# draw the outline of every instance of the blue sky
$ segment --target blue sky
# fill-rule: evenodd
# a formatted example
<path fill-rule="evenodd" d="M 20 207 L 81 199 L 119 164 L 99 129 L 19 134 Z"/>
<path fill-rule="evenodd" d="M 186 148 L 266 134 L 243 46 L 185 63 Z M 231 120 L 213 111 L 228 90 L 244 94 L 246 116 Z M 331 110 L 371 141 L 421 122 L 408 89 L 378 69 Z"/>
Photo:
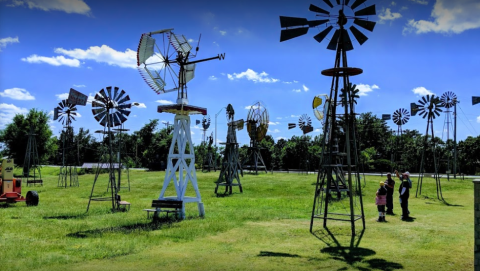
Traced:
<path fill-rule="evenodd" d="M 288 130 L 287 123 L 298 122 L 299 116 L 306 113 L 310 116 L 316 129 L 311 135 L 320 134 L 321 123 L 313 116 L 311 105 L 314 96 L 329 92 L 331 80 L 319 73 L 334 66 L 334 52 L 326 49 L 328 41 L 317 43 L 312 37 L 321 31 L 322 27 L 310 29 L 306 35 L 280 43 L 280 16 L 302 17 L 311 20 L 319 19 L 307 9 L 311 3 L 325 9 L 329 9 L 322 0 L 234 1 L 189 1 L 119 0 L 115 1 L 61 0 L 0 0 L 0 130 L 10 123 L 15 113 L 25 113 L 33 107 L 50 113 L 71 87 L 92 97 L 101 89 L 108 86 L 118 86 L 129 94 L 132 102 L 140 102 L 140 107 L 134 107 L 124 127 L 133 130 L 138 130 L 151 119 L 172 122 L 174 115 L 156 112 L 157 105 L 175 102 L 176 93 L 156 94 L 143 80 L 136 68 L 136 52 L 141 34 L 167 28 L 174 28 L 174 33 L 186 35 L 194 48 L 201 33 L 201 43 L 197 58 L 206 58 L 226 53 L 223 61 L 214 60 L 197 64 L 194 79 L 187 84 L 190 104 L 207 108 L 212 121 L 208 134 L 215 131 L 215 115 L 220 111 L 217 120 L 217 142 L 225 141 L 227 128 L 224 108 L 231 102 L 236 112 L 236 119 L 247 118 L 248 106 L 260 100 L 268 107 L 270 118 L 269 134 L 275 139 L 301 135 L 300 129 Z M 448 91 L 454 92 L 459 99 L 457 136 L 460 141 L 468 136 L 478 136 L 480 131 L 480 105 L 472 106 L 471 96 L 480 96 L 478 71 L 480 67 L 480 3 L 476 0 L 418 0 L 376 1 L 369 0 L 361 6 L 376 4 L 378 14 L 369 18 L 377 22 L 374 32 L 363 31 L 370 39 L 362 45 L 353 41 L 354 50 L 347 53 L 349 66 L 362 68 L 364 73 L 350 79 L 362 92 L 356 108 L 357 113 L 372 112 L 379 117 L 383 114 L 392 114 L 397 108 L 409 108 L 411 102 L 416 102 L 424 95 L 433 93 L 439 96 Z M 73 124 L 74 128 L 85 127 L 92 132 L 103 128 L 92 118 L 91 105 L 77 107 L 81 116 Z M 416 115 L 402 129 L 416 129 L 424 134 L 427 120 Z M 446 139 L 444 113 L 434 121 L 435 134 Z M 192 128 L 192 139 L 197 145 L 202 139 L 202 130 L 197 126 Z M 248 133 L 244 130 L 236 134 L 240 143 L 249 144 Z M 55 135 L 59 135 L 61 124 L 52 120 L 51 126 Z M 396 130 L 398 126 L 388 120 L 389 127 Z M 194 115 L 191 123 L 202 118 Z"/>

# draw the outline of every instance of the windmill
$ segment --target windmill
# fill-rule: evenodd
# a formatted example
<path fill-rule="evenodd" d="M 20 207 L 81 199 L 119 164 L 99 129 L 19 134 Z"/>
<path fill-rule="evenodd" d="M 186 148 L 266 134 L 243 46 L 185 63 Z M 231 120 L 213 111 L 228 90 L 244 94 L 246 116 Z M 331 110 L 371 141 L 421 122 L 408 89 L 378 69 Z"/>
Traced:
<path fill-rule="evenodd" d="M 206 132 L 208 129 L 210 125 L 211 121 L 210 117 L 211 116 L 207 115 L 205 116 L 204 116 L 201 122 L 203 130 L 203 135 L 202 142 L 206 142 Z"/>
<path fill-rule="evenodd" d="M 206 172 L 210 172 L 210 171 L 212 167 L 215 171 L 216 173 L 216 166 L 214 162 L 213 155 L 213 151 L 212 147 L 213 141 L 213 133 L 212 131 L 211 135 L 206 138 L 206 141 L 208 141 L 207 151 L 205 157 L 204 156 L 203 171 Z"/>
<path fill-rule="evenodd" d="M 35 134 L 33 126 L 30 126 L 30 131 L 28 135 L 27 149 L 24 162 L 24 174 L 27 178 L 27 187 L 31 184 L 35 186 L 39 183 L 43 187 L 43 181 L 41 175 L 40 163 L 39 162 L 37 146 Z M 33 181 L 30 177 L 30 170 L 33 169 Z M 37 173 L 39 177 L 37 178 Z"/>
<path fill-rule="evenodd" d="M 311 118 L 306 114 L 302 114 L 299 118 L 298 123 L 298 129 L 299 127 L 301 131 L 302 129 L 303 135 L 301 141 L 302 146 L 300 147 L 304 149 L 300 152 L 303 153 L 303 158 L 300 162 L 299 160 L 300 167 L 303 171 L 304 168 L 306 174 L 308 174 L 309 166 L 309 162 L 308 145 L 307 143 L 308 139 L 305 134 L 312 132 L 313 130 Z M 288 129 L 292 129 L 296 127 L 296 123 L 288 123 Z"/>
<path fill-rule="evenodd" d="M 322 147 L 321 167 L 318 176 L 311 219 L 310 229 L 311 233 L 314 219 L 323 219 L 323 227 L 327 227 L 327 220 L 331 219 L 347 221 L 351 222 L 352 236 L 355 235 L 355 221 L 361 219 L 365 229 L 365 221 L 361 194 L 360 177 L 358 169 L 354 163 L 358 164 L 357 144 L 354 105 L 355 93 L 351 91 L 349 77 L 363 73 L 361 69 L 348 66 L 346 52 L 353 49 L 350 33 L 355 37 L 359 44 L 363 44 L 368 38 L 354 26 L 354 24 L 372 32 L 376 23 L 368 20 L 370 16 L 376 14 L 375 5 L 362 8 L 366 0 L 349 1 L 345 0 L 336 0 L 337 6 L 334 6 L 330 0 L 322 1 L 329 6 L 330 11 L 311 4 L 309 9 L 323 19 L 310 21 L 304 18 L 286 17 L 281 15 L 280 22 L 282 28 L 280 42 L 285 41 L 306 34 L 309 28 L 318 27 L 324 28 L 321 32 L 315 35 L 314 39 L 318 42 L 322 42 L 329 34 L 335 28 L 326 49 L 336 50 L 335 64 L 334 68 L 324 70 L 320 73 L 326 76 L 332 76 L 332 81 L 329 96 L 332 102 L 333 106 L 327 110 Z M 339 101 L 339 91 L 343 86 L 345 90 L 344 98 L 340 97 L 344 102 L 344 111 L 343 118 L 345 134 L 345 145 L 346 153 L 341 153 L 334 148 L 334 144 L 327 144 L 327 138 L 337 138 L 337 128 L 338 124 L 336 106 Z M 334 203 L 329 201 L 331 184 L 346 181 L 345 195 L 349 199 L 340 200 Z M 331 203 L 342 207 L 344 213 L 333 212 L 328 208 Z M 347 160 L 345 165 L 336 164 L 337 156 L 344 156 Z M 347 174 L 346 178 L 341 174 L 344 168 Z M 334 14 L 335 9 L 338 13 Z M 328 136 L 325 131 L 329 132 Z"/>
<path fill-rule="evenodd" d="M 443 112 L 442 108 L 442 104 L 439 98 L 434 95 L 426 95 L 421 98 L 418 102 L 417 106 L 419 115 L 423 118 L 427 118 L 427 124 L 423 148 L 422 149 L 422 156 L 418 181 L 417 185 L 416 196 L 421 195 L 422 186 L 423 180 L 423 175 L 425 170 L 426 150 L 429 144 L 433 154 L 434 176 L 436 183 L 437 194 L 437 198 L 444 201 L 441 188 L 440 178 L 438 174 L 435 136 L 434 135 L 433 122 L 436 117 L 440 116 L 440 112 Z M 428 139 L 430 135 L 430 143 Z"/>
<path fill-rule="evenodd" d="M 268 112 L 265 106 L 262 102 L 258 101 L 251 105 L 247 117 L 247 131 L 250 138 L 250 145 L 248 149 L 247 157 L 242 166 L 243 169 L 254 170 L 256 175 L 258 173 L 258 169 L 264 169 L 267 174 L 267 168 L 262 157 L 261 153 L 261 149 L 258 144 L 265 136 L 267 132 L 269 124 L 269 117 Z"/>
<path fill-rule="evenodd" d="M 103 142 L 108 144 L 105 152 L 98 164 L 87 208 L 87 212 L 88 212 L 91 201 L 111 201 L 112 207 L 112 211 L 116 211 L 124 209 L 131 204 L 121 200 L 119 193 L 118 195 L 120 183 L 117 184 L 115 176 L 120 167 L 120 163 L 115 163 L 114 161 L 116 146 L 114 146 L 114 135 L 112 127 L 117 127 L 122 125 L 127 119 L 130 113 L 131 106 L 129 94 L 127 96 L 125 91 L 118 88 L 109 86 L 104 89 L 102 89 L 96 94 L 92 103 L 92 112 L 96 121 L 102 126 L 104 127 L 103 134 L 104 138 Z M 105 168 L 108 170 L 109 174 L 108 181 L 108 187 L 111 193 L 109 197 L 97 196 L 93 196 L 95 185 L 98 180 L 100 172 Z"/>
<path fill-rule="evenodd" d="M 124 128 L 123 122 L 119 127 L 111 130 L 115 133 L 114 140 L 114 144 L 117 148 L 116 157 L 116 161 L 118 165 L 117 171 L 118 169 L 117 188 L 119 192 L 122 188 L 128 188 L 128 191 L 130 191 L 130 186 L 129 169 L 128 162 L 126 165 L 127 181 L 127 185 L 126 186 L 122 186 L 121 177 L 122 179 L 122 170 L 124 167 L 124 165 L 122 161 L 122 153 L 125 153 L 124 146 L 124 141 L 123 143 L 125 132 L 129 132 L 129 129 Z M 107 187 L 107 193 L 108 191 L 110 186 Z"/>
<path fill-rule="evenodd" d="M 447 130 L 447 141 L 446 139 L 447 144 L 450 143 L 450 132 L 452 121 L 452 108 L 453 110 L 453 133 L 454 131 L 453 138 L 453 150 L 447 151 L 447 158 L 442 160 L 447 161 L 447 177 L 451 172 L 451 163 L 450 159 L 453 158 L 453 170 L 454 178 L 456 178 L 457 164 L 457 148 L 456 133 L 457 129 L 456 124 L 457 117 L 456 106 L 459 102 L 457 98 L 456 94 L 450 91 L 446 91 L 441 97 L 440 100 L 441 104 L 445 109 L 444 114 L 445 112 L 445 118 L 444 127 L 443 131 Z"/>
<path fill-rule="evenodd" d="M 239 158 L 239 145 L 237 141 L 236 132 L 238 130 L 242 130 L 244 126 L 244 119 L 234 120 L 234 115 L 235 113 L 232 105 L 230 103 L 226 109 L 226 115 L 228 122 L 228 127 L 227 138 L 226 142 L 219 143 L 225 145 L 224 155 L 222 165 L 221 171 L 218 179 L 216 183 L 215 193 L 218 194 L 218 190 L 219 186 L 225 186 L 225 195 L 227 192 L 232 195 L 232 186 L 238 186 L 242 194 L 243 192 L 239 175 L 239 170 L 243 178 L 243 173 Z"/>
<path fill-rule="evenodd" d="M 157 113 L 175 113 L 173 137 L 169 151 L 167 168 L 162 189 L 158 200 L 167 200 L 180 201 L 182 206 L 182 218 L 185 217 L 185 202 L 197 202 L 200 216 L 204 216 L 204 209 L 197 183 L 195 164 L 195 157 L 193 145 L 191 140 L 190 123 L 190 115 L 195 114 L 207 115 L 207 109 L 195 106 L 188 105 L 187 83 L 194 78 L 196 63 L 217 59 L 222 60 L 226 55 L 220 54 L 214 57 L 204 59 L 194 60 L 199 49 L 198 44 L 194 53 L 192 48 L 185 37 L 174 33 L 172 29 L 166 29 L 142 34 L 137 51 L 137 63 L 139 71 L 148 85 L 158 94 L 177 91 L 177 97 L 176 104 L 170 105 L 158 106 Z M 176 195 L 167 197 L 164 195 L 170 182 L 174 183 Z M 195 197 L 185 196 L 188 183 L 191 183 L 195 191 Z M 158 39 L 153 38 L 154 34 Z"/>
<path fill-rule="evenodd" d="M 402 127 L 409 121 L 410 117 L 410 113 L 407 109 L 403 108 L 398 108 L 400 109 L 395 110 L 393 114 L 393 121 L 397 126 L 395 150 L 393 157 L 393 161 L 398 165 L 403 165 L 404 163 L 402 159 L 401 151 L 399 146 L 403 146 L 402 141 L 403 130 Z"/>
<path fill-rule="evenodd" d="M 77 171 L 78 155 L 73 155 L 78 152 L 78 148 L 74 141 L 74 133 L 72 125 L 71 125 L 77 115 L 77 109 L 75 105 L 66 100 L 62 100 L 54 110 L 54 120 L 58 120 L 63 126 L 63 130 L 61 135 L 62 141 L 62 164 L 59 175 L 58 183 L 58 187 L 79 186 Z"/>

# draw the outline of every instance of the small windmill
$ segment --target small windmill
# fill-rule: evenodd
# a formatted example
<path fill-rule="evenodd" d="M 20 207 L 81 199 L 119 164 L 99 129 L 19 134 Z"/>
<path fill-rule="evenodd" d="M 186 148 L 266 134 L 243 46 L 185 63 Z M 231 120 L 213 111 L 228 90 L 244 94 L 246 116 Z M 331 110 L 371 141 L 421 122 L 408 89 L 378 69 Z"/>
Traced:
<path fill-rule="evenodd" d="M 212 167 L 215 171 L 216 173 L 216 166 L 214 162 L 213 155 L 213 150 L 212 146 L 213 142 L 213 133 L 212 131 L 211 135 L 206 138 L 206 141 L 208 141 L 207 151 L 205 157 L 204 156 L 203 171 L 206 172 L 210 172 L 210 171 Z"/>
<path fill-rule="evenodd" d="M 434 177 L 436 182 L 437 194 L 437 198 L 444 201 L 442 193 L 440 178 L 438 174 L 435 136 L 434 135 L 433 122 L 436 117 L 440 116 L 440 112 L 443 112 L 441 102 L 439 98 L 434 95 L 427 95 L 422 97 L 422 99 L 418 100 L 417 108 L 419 114 L 422 118 L 427 119 L 427 124 L 425 136 L 424 145 L 422 149 L 422 156 L 418 181 L 417 185 L 416 196 L 421 195 L 422 186 L 423 180 L 423 176 L 425 169 L 425 162 L 426 158 L 425 156 L 428 145 L 431 147 L 433 155 L 434 173 Z M 430 135 L 430 143 L 428 139 Z"/>
<path fill-rule="evenodd" d="M 208 129 L 211 123 L 211 120 L 209 115 L 205 115 L 207 116 L 204 116 L 201 122 L 203 130 L 203 135 L 202 142 L 206 142 L 206 132 Z"/>
<path fill-rule="evenodd" d="M 61 135 L 62 141 L 62 164 L 59 175 L 58 183 L 58 187 L 79 186 L 77 171 L 78 155 L 71 155 L 79 152 L 74 140 L 74 133 L 72 123 L 77 115 L 77 106 L 63 99 L 54 110 L 54 120 L 58 120 L 63 126 L 63 130 Z"/>
<path fill-rule="evenodd" d="M 442 160 L 447 161 L 447 174 L 451 173 L 451 158 L 453 158 L 453 171 L 454 177 L 456 177 L 457 165 L 457 143 L 456 139 L 457 125 L 456 127 L 457 114 L 456 109 L 458 101 L 456 94 L 450 91 L 446 91 L 440 98 L 441 104 L 445 109 L 444 114 L 445 112 L 444 132 L 446 129 L 447 133 L 446 138 L 447 138 L 446 142 L 449 143 L 450 141 L 450 132 L 452 121 L 452 112 L 453 114 L 453 145 L 453 156 L 451 151 L 447 153 L 447 158 Z"/>
<path fill-rule="evenodd" d="M 320 73 L 326 76 L 332 76 L 332 81 L 329 96 L 333 105 L 327 112 L 324 128 L 324 136 L 327 131 L 329 135 L 324 137 L 322 144 L 321 168 L 318 176 L 310 225 L 310 229 L 312 233 L 314 219 L 323 219 L 323 226 L 327 227 L 327 220 L 331 219 L 347 221 L 351 222 L 352 236 L 355 235 L 355 221 L 361 219 L 365 229 L 365 222 L 359 172 L 354 163 L 358 164 L 357 144 L 354 106 L 356 93 L 351 91 L 349 77 L 361 74 L 362 70 L 358 68 L 348 67 L 346 52 L 353 49 L 350 33 L 355 37 L 359 44 L 363 44 L 368 38 L 352 24 L 359 26 L 368 31 L 373 31 L 376 22 L 369 21 L 369 16 L 376 14 L 375 5 L 359 8 L 367 0 L 336 0 L 337 6 L 335 7 L 330 0 L 323 0 L 331 10 L 327 10 L 311 4 L 309 9 L 323 19 L 310 21 L 304 18 L 300 18 L 280 16 L 281 32 L 280 41 L 285 41 L 306 34 L 310 28 L 317 27 L 325 28 L 313 38 L 318 42 L 322 42 L 329 34 L 335 28 L 326 49 L 336 50 L 335 64 L 334 68 L 324 70 Z M 338 211 L 329 210 L 330 187 L 332 183 L 338 183 L 338 181 L 346 181 L 347 187 L 345 193 L 350 202 L 343 207 L 345 213 L 339 215 Z M 337 139 L 337 129 L 338 125 L 336 107 L 339 99 L 344 106 L 343 120 L 345 124 L 345 144 L 346 154 L 341 154 L 328 139 Z M 338 155 L 343 155 L 347 161 L 346 165 L 338 165 L 334 163 Z M 341 88 L 345 89 L 344 97 L 339 97 Z M 340 175 L 343 167 L 348 175 Z M 346 201 L 341 201 L 336 204 L 340 205 Z M 338 14 L 333 14 L 334 10 L 338 10 Z M 343 180 L 346 176 L 347 180 Z"/>
<path fill-rule="evenodd" d="M 398 108 L 400 109 L 395 110 L 393 114 L 393 121 L 397 126 L 395 150 L 393 160 L 397 165 L 403 165 L 404 163 L 402 159 L 402 151 L 400 150 L 400 146 L 403 146 L 402 141 L 403 129 L 402 127 L 409 121 L 410 117 L 410 113 L 407 109 L 403 108 Z"/>
<path fill-rule="evenodd" d="M 30 131 L 28 135 L 28 140 L 25 158 L 24 163 L 24 174 L 27 178 L 27 187 L 32 183 L 35 187 L 38 183 L 43 187 L 43 181 L 41 175 L 40 163 L 39 160 L 36 139 L 36 135 L 34 131 L 34 126 L 30 126 Z M 33 181 L 30 177 L 30 172 L 33 168 Z M 36 178 L 38 173 L 38 179 Z"/>
<path fill-rule="evenodd" d="M 218 179 L 216 183 L 215 193 L 218 194 L 218 190 L 219 186 L 225 186 L 224 194 L 228 193 L 232 195 L 232 186 L 238 186 L 242 194 L 243 192 L 242 186 L 241 184 L 239 174 L 239 170 L 243 178 L 243 173 L 239 158 L 239 145 L 237 141 L 236 132 L 238 130 L 242 130 L 244 126 L 244 119 L 234 120 L 234 115 L 235 113 L 232 105 L 230 103 L 226 109 L 226 115 L 228 122 L 228 127 L 227 138 L 226 142 L 219 143 L 225 145 L 224 155 L 222 165 L 221 171 Z"/>
<path fill-rule="evenodd" d="M 301 141 L 301 146 L 305 149 L 301 152 L 303 157 L 299 163 L 300 164 L 303 164 L 303 166 L 301 165 L 300 168 L 304 169 L 306 174 L 308 174 L 309 166 L 309 157 L 307 141 L 308 139 L 305 134 L 312 132 L 313 130 L 312 122 L 310 117 L 306 114 L 302 114 L 299 118 L 298 123 L 298 129 L 299 127 L 301 131 L 302 129 L 303 135 Z M 296 127 L 295 123 L 289 123 L 287 128 L 291 129 Z"/>
<path fill-rule="evenodd" d="M 87 208 L 88 212 L 91 201 L 111 201 L 112 207 L 112 211 L 124 210 L 130 203 L 123 201 L 118 193 L 120 184 L 116 182 L 116 174 L 120 167 L 120 163 L 114 163 L 115 151 L 118 149 L 114 145 L 114 135 L 112 127 L 117 127 L 122 125 L 127 119 L 130 113 L 131 104 L 129 95 L 126 95 L 125 91 L 118 88 L 109 86 L 101 90 L 96 94 L 92 103 L 92 112 L 96 121 L 104 128 L 103 132 L 104 138 L 103 142 L 108 144 L 107 148 L 107 152 L 103 154 L 101 160 L 98 164 Z M 99 179 L 99 175 L 102 169 L 107 169 L 109 173 L 108 182 L 108 189 L 111 193 L 109 197 L 98 196 L 93 196 L 96 183 Z"/>
<path fill-rule="evenodd" d="M 187 90 L 187 83 L 194 78 L 196 65 L 198 63 L 216 59 L 222 60 L 226 55 L 220 54 L 214 57 L 204 59 L 194 60 L 199 49 L 198 44 L 194 53 L 192 47 L 183 35 L 175 34 L 171 28 L 142 34 L 137 51 L 137 63 L 139 71 L 147 84 L 158 94 L 177 91 L 177 97 L 176 104 L 157 107 L 157 113 L 175 113 L 173 137 L 169 151 L 167 168 L 162 189 L 158 198 L 159 202 L 168 200 L 180 202 L 182 206 L 181 217 L 185 217 L 185 202 L 197 202 L 200 216 L 204 216 L 204 209 L 197 183 L 194 148 L 191 140 L 190 123 L 190 115 L 195 114 L 207 115 L 206 108 L 189 105 Z M 176 195 L 167 197 L 165 193 L 170 183 L 174 184 Z M 192 183 L 195 193 L 194 197 L 186 196 L 187 184 Z M 153 38 L 154 34 L 158 39 Z M 156 217 L 159 212 L 155 212 Z"/>
<path fill-rule="evenodd" d="M 250 146 L 248 149 L 247 159 L 244 162 L 242 166 L 243 169 L 254 170 L 256 175 L 258 173 L 258 169 L 264 169 L 267 174 L 267 168 L 262 157 L 261 153 L 261 149 L 258 144 L 265 136 L 268 130 L 269 122 L 269 117 L 267 109 L 264 104 L 258 101 L 251 105 L 247 117 L 247 128 L 248 134 L 250 138 Z"/>

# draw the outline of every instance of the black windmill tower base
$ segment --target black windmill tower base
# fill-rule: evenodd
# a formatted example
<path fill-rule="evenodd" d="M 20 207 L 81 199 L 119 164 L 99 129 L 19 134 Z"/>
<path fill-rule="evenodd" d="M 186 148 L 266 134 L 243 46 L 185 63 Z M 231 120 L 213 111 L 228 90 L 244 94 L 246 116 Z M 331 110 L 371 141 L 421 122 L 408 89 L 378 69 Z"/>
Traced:
<path fill-rule="evenodd" d="M 216 173 L 216 165 L 214 162 L 214 156 L 212 144 L 213 144 L 213 135 L 211 135 L 207 137 L 208 142 L 207 151 L 203 160 L 203 166 L 202 171 L 205 172 L 210 172 L 212 168 Z"/>
<path fill-rule="evenodd" d="M 352 236 L 356 235 L 355 228 L 356 221 L 361 220 L 363 228 L 365 228 L 365 219 L 361 187 L 357 146 L 355 114 L 354 109 L 354 94 L 350 88 L 350 77 L 363 73 L 361 69 L 348 66 L 346 52 L 354 49 L 347 28 L 360 44 L 364 43 L 368 38 L 352 24 L 359 26 L 369 31 L 373 31 L 376 22 L 368 21 L 368 16 L 376 14 L 374 5 L 358 9 L 367 0 L 337 0 L 338 15 L 311 4 L 309 9 L 325 19 L 310 21 L 303 18 L 279 17 L 282 29 L 280 42 L 306 34 L 309 28 L 325 26 L 324 30 L 314 36 L 315 41 L 322 42 L 332 29 L 336 28 L 326 49 L 336 50 L 335 64 L 333 68 L 322 71 L 323 75 L 332 77 L 330 95 L 333 106 L 327 110 L 324 128 L 324 136 L 321 148 L 322 150 L 321 162 L 316 185 L 310 227 L 312 233 L 314 222 L 318 219 L 323 220 L 323 227 L 327 228 L 327 222 L 331 220 L 346 221 L 351 223 Z M 338 148 L 328 140 L 338 138 L 344 136 L 344 145 L 345 153 L 340 153 Z M 336 200 L 332 192 L 335 184 L 343 186 Z M 344 124 L 344 135 L 338 135 L 339 117 L 341 117 Z M 341 102 L 344 112 L 337 114 L 337 105 Z M 323 0 L 332 10 L 334 6 L 330 0 Z M 343 98 L 339 99 L 339 92 L 343 85 L 344 90 Z M 353 16 L 345 13 L 349 11 L 353 12 Z M 338 161 L 346 161 L 339 165 Z M 348 27 L 347 23 L 354 22 Z"/>
<path fill-rule="evenodd" d="M 25 157 L 24 164 L 23 174 L 27 179 L 27 186 L 34 185 L 34 186 L 38 185 L 43 186 L 43 181 L 41 176 L 41 172 L 36 141 L 36 135 L 32 126 L 28 135 L 27 149 Z M 31 179 L 30 173 L 33 169 L 33 179 Z"/>

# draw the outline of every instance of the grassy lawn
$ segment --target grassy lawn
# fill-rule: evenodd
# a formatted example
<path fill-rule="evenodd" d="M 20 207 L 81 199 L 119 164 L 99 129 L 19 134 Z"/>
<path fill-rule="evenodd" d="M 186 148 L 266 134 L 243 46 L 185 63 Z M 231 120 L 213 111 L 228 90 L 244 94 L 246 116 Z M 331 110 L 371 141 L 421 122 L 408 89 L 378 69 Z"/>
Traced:
<path fill-rule="evenodd" d="M 316 175 L 305 175 L 281 173 L 253 175 L 246 174 L 241 180 L 244 192 L 240 194 L 235 186 L 233 195 L 226 197 L 216 197 L 214 190 L 219 171 L 210 173 L 196 172 L 206 214 L 205 218 L 198 217 L 197 205 L 192 203 L 186 205 L 187 218 L 183 221 L 165 220 L 153 224 L 142 209 L 149 208 L 152 200 L 158 198 L 163 182 L 164 172 L 130 171 L 131 191 L 124 189 L 120 192 L 122 199 L 132 203 L 131 210 L 127 212 L 110 213 L 110 202 L 92 202 L 88 214 L 86 210 L 94 175 L 88 174 L 79 177 L 80 187 L 57 188 L 58 168 L 43 168 L 44 187 L 23 187 L 23 195 L 29 190 L 39 191 L 40 201 L 38 207 L 27 207 L 25 203 L 7 206 L 0 204 L 0 267 L 5 270 L 240 270 L 472 270 L 474 237 L 473 210 L 473 185 L 471 180 L 442 180 L 443 194 L 447 204 L 437 200 L 434 179 L 424 178 L 422 196 L 415 199 L 416 178 L 411 179 L 414 183 L 410 200 L 410 211 L 414 221 L 406 222 L 399 220 L 401 210 L 395 195 L 395 216 L 387 216 L 388 223 L 375 222 L 378 215 L 374 202 L 375 192 L 382 177 L 368 176 L 363 190 L 367 229 L 361 233 L 361 222 L 357 221 L 357 236 L 350 238 L 350 222 L 329 222 L 328 230 L 323 228 L 321 219 L 314 222 L 314 235 L 309 232 L 310 219 Z M 102 174 L 95 191 L 106 192 L 107 175 Z"/>

